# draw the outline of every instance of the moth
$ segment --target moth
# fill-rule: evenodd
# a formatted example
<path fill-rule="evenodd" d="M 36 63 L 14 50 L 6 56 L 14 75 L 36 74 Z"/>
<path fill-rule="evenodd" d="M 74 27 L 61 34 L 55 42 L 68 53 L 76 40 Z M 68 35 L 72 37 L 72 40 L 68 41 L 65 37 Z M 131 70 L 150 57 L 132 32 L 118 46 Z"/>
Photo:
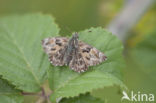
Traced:
<path fill-rule="evenodd" d="M 98 64 L 99 64 L 107 59 L 107 57 L 101 52 L 94 47 L 91 46 L 86 43 L 82 42 L 83 41 L 78 40 L 78 33 L 74 33 L 70 39 L 65 37 L 60 37 L 46 38 L 43 40 L 42 41 L 42 45 L 44 50 L 46 54 L 48 54 L 50 62 L 55 66 L 62 66 L 67 65 L 73 70 L 80 73 L 86 71 L 89 67 L 90 66 L 94 66 Z"/>

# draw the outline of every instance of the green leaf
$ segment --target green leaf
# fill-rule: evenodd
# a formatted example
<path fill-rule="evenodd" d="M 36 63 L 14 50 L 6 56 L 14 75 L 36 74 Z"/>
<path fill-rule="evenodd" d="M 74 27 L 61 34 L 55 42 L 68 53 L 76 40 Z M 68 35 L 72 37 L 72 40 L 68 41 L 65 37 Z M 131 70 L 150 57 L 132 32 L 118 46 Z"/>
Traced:
<path fill-rule="evenodd" d="M 121 101 L 122 95 L 123 97 L 122 90 L 122 89 L 117 86 L 112 86 L 114 87 L 110 86 L 112 87 L 107 87 L 101 88 L 94 90 L 91 92 L 91 96 L 98 98 L 102 100 L 107 101 L 107 103 L 120 103 Z"/>
<path fill-rule="evenodd" d="M 131 55 L 133 60 L 139 67 L 139 68 L 147 74 L 150 75 L 148 76 L 154 80 L 156 80 L 155 76 L 156 74 L 156 62 L 155 64 L 156 58 L 156 39 L 155 41 L 156 36 L 156 32 L 152 33 L 151 35 L 147 35 L 142 42 L 138 43 L 136 47 L 134 47 L 131 51 Z"/>
<path fill-rule="evenodd" d="M 124 62 L 123 63 L 122 53 L 123 47 L 120 41 L 113 35 L 107 31 L 101 28 L 91 28 L 91 29 L 83 31 L 79 33 L 80 40 L 81 40 L 95 47 L 101 51 L 105 53 L 105 54 L 108 58 L 108 60 L 99 65 L 92 67 L 89 68 L 89 70 L 83 73 L 80 73 L 80 74 L 73 71 L 67 67 L 51 67 L 49 71 L 49 78 L 50 88 L 51 88 L 53 92 L 51 96 L 51 100 L 54 101 L 58 98 L 61 97 L 70 97 L 77 96 L 81 93 L 84 93 L 92 91 L 94 89 L 101 88 L 107 86 L 119 85 L 122 87 L 124 87 L 124 85 L 120 79 L 121 79 L 120 69 L 123 68 Z"/>
<path fill-rule="evenodd" d="M 22 103 L 23 101 L 23 99 L 18 90 L 14 89 L 14 86 L 13 86 L 9 84 L 8 83 L 8 82 L 0 77 L 0 103 Z"/>
<path fill-rule="evenodd" d="M 93 97 L 88 93 L 86 94 L 81 94 L 80 96 L 72 98 L 64 98 L 58 103 L 103 103 L 105 102 L 97 98 Z"/>
<path fill-rule="evenodd" d="M 0 18 L 0 75 L 16 86 L 16 88 L 20 89 L 27 92 L 37 92 L 39 91 L 42 84 L 46 78 L 47 77 L 47 73 L 49 62 L 47 62 L 47 57 L 43 52 L 41 45 L 41 40 L 46 37 L 58 35 L 59 30 L 52 17 L 48 15 L 36 14 L 29 14 L 21 16 L 17 15 Z"/>

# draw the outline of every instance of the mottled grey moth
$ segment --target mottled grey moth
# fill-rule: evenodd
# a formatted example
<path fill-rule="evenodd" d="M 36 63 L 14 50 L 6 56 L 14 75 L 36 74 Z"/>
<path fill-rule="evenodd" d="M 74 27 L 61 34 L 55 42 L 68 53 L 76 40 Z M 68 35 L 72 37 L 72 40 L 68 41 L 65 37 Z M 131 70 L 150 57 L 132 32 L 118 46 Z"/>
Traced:
<path fill-rule="evenodd" d="M 70 39 L 69 39 L 65 37 L 60 37 L 46 38 L 42 41 L 42 45 L 44 49 L 44 51 L 48 54 L 50 62 L 55 66 L 60 66 L 67 65 L 73 70 L 77 72 L 83 72 L 87 70 L 89 66 L 93 66 L 98 64 L 106 60 L 107 58 L 104 54 L 95 48 L 79 40 L 78 39 L 78 33 L 74 33 Z"/>

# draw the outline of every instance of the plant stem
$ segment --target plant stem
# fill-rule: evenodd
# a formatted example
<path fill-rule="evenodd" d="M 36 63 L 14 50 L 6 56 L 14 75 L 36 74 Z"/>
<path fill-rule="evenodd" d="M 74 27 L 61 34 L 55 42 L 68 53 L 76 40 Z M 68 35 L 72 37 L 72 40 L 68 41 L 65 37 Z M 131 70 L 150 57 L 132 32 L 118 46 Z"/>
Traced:
<path fill-rule="evenodd" d="M 37 96 L 41 96 L 41 94 L 35 93 L 22 92 L 20 93 L 23 95 L 32 95 Z"/>
<path fill-rule="evenodd" d="M 45 90 L 42 86 L 41 91 L 41 93 L 33 93 L 25 92 L 21 92 L 22 95 L 26 96 L 30 95 L 28 96 L 32 95 L 35 96 L 39 96 L 39 98 L 36 103 L 44 103 L 42 102 L 47 101 L 49 103 L 50 103 L 50 102 L 49 98 L 51 93 L 50 94 L 46 94 Z"/>
<path fill-rule="evenodd" d="M 116 36 L 125 43 L 125 42 L 129 36 L 129 34 L 127 32 L 132 29 L 131 28 L 135 26 L 136 23 L 137 25 L 137 22 L 143 15 L 153 3 L 156 0 L 127 0 L 127 3 L 126 1 L 125 5 L 116 18 L 114 18 L 114 20 L 110 23 L 108 27 L 109 31 L 111 31 L 114 35 L 118 35 Z"/>

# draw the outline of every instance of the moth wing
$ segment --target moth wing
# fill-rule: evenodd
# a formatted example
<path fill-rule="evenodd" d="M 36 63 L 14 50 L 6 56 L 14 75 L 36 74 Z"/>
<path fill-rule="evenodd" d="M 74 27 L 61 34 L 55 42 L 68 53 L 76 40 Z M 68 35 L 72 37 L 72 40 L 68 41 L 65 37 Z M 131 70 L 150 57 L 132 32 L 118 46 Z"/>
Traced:
<path fill-rule="evenodd" d="M 48 54 L 50 62 L 55 66 L 63 66 L 64 64 L 63 60 L 64 54 L 65 51 L 67 46 L 68 40 L 68 38 L 62 37 L 56 37 L 52 38 L 44 38 L 46 39 L 42 40 L 42 44 L 43 48 L 46 53 L 47 54 Z"/>
<path fill-rule="evenodd" d="M 80 73 L 81 72 L 83 72 L 87 70 L 88 69 L 87 65 L 86 65 L 84 60 L 81 54 L 79 49 L 75 50 L 73 50 L 72 59 L 69 64 L 69 67 L 73 70 Z"/>
<path fill-rule="evenodd" d="M 101 63 L 107 59 L 108 58 L 104 55 L 105 54 L 101 52 L 94 47 L 91 46 L 81 41 L 79 41 L 79 45 L 81 54 L 87 66 L 94 66 Z"/>

